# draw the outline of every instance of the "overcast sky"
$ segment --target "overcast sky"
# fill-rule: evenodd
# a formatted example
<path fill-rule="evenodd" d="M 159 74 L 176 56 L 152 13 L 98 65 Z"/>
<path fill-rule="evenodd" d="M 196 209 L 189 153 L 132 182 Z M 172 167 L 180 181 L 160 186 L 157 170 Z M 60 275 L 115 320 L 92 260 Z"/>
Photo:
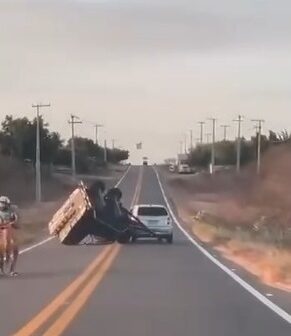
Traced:
<path fill-rule="evenodd" d="M 7 114 L 33 117 L 32 102 L 51 102 L 52 107 L 44 112 L 52 128 L 60 132 L 65 139 L 69 136 L 68 117 L 70 113 L 76 114 L 86 121 L 104 123 L 107 127 L 100 133 L 100 140 L 115 138 L 118 145 L 132 150 L 132 160 L 136 161 L 140 154 L 148 155 L 154 162 L 176 154 L 179 141 L 192 127 L 196 139 L 199 135 L 197 122 L 213 116 L 218 118 L 220 124 L 228 123 L 233 127 L 229 134 L 234 137 L 235 125 L 232 121 L 240 112 L 248 119 L 257 118 L 266 118 L 265 128 L 279 130 L 291 127 L 291 2 L 286 0 L 60 0 L 0 0 L 0 119 Z M 77 127 L 77 134 L 94 138 L 94 129 L 89 123 Z M 133 149 L 136 142 L 144 141 L 144 153 L 138 153 Z M 244 134 L 249 136 L 253 131 L 251 122 L 245 121 Z M 222 129 L 217 128 L 218 136 L 222 136 Z"/>

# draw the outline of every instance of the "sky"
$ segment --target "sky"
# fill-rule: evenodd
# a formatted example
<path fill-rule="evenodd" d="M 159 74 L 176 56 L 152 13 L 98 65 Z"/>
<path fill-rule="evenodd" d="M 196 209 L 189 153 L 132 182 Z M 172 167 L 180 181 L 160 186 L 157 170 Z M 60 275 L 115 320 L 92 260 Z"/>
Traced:
<path fill-rule="evenodd" d="M 66 140 L 70 135 L 68 120 L 70 113 L 79 116 L 84 122 L 76 127 L 76 134 L 94 139 L 94 123 L 105 124 L 98 137 L 101 142 L 106 138 L 109 145 L 114 137 L 116 145 L 131 150 L 131 161 L 139 163 L 142 156 L 148 156 L 152 162 L 159 162 L 166 158 L 175 156 L 179 148 L 179 142 L 186 137 L 189 146 L 189 130 L 193 130 L 194 142 L 199 136 L 198 121 L 205 120 L 205 134 L 210 132 L 210 123 L 207 119 L 213 117 L 217 118 L 217 139 L 223 136 L 222 124 L 230 124 L 228 137 L 234 139 L 237 125 L 233 120 L 240 114 L 244 115 L 243 134 L 248 137 L 254 132 L 252 119 L 265 118 L 264 131 L 291 129 L 291 22 L 290 18 L 291 4 L 288 0 L 59 0 L 0 0 L 0 120 L 6 115 L 34 117 L 35 113 L 31 105 L 39 102 L 52 104 L 42 111 L 52 130 L 58 131 Z M 143 151 L 135 151 L 135 144 L 143 141 Z"/>

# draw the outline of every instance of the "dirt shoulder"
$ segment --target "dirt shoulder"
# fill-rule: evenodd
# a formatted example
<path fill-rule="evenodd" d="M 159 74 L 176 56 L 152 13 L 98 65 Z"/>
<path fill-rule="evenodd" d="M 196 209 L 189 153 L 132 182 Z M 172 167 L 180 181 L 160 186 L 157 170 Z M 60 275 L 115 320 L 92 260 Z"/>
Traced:
<path fill-rule="evenodd" d="M 190 232 L 219 253 L 224 257 L 236 263 L 249 272 L 256 276 L 265 284 L 291 292 L 291 249 L 289 229 L 283 219 L 287 216 L 286 211 L 279 210 L 274 206 L 263 204 L 253 201 L 254 195 L 247 196 L 257 182 L 247 183 L 249 177 L 243 176 L 239 180 L 234 176 L 221 175 L 216 178 L 206 175 L 179 175 L 168 172 L 165 168 L 160 168 L 160 173 L 168 194 L 175 204 L 179 215 Z M 269 195 L 259 195 L 259 190 L 255 196 L 267 197 Z"/>

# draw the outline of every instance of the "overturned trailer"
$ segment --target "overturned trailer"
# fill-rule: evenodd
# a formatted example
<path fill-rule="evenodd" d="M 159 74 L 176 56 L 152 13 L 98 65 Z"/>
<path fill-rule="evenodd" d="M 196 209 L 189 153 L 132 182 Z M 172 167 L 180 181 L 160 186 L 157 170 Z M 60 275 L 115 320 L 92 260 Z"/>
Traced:
<path fill-rule="evenodd" d="M 65 245 L 77 245 L 88 236 L 92 236 L 107 241 L 117 241 L 121 243 L 126 243 L 130 241 L 131 237 L 135 236 L 137 232 L 145 232 L 149 236 L 156 237 L 155 233 L 146 227 L 139 219 L 135 217 L 125 208 L 121 205 L 122 192 L 117 188 L 112 188 L 106 194 L 103 182 L 97 181 L 89 188 L 82 182 L 71 194 L 66 201 L 55 214 L 48 225 L 50 234 L 58 237 L 61 243 Z"/>

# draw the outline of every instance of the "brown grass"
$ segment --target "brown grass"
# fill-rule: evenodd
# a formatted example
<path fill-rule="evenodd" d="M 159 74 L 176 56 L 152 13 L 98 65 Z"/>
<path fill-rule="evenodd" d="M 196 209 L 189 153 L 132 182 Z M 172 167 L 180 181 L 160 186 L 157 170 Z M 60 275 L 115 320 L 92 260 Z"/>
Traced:
<path fill-rule="evenodd" d="M 231 260 L 259 278 L 263 283 L 291 292 L 291 195 L 290 191 L 291 171 L 291 146 L 281 146 L 270 150 L 264 155 L 262 162 L 262 173 L 260 177 L 256 176 L 254 164 L 244 168 L 240 176 L 230 171 L 220 173 L 213 176 L 204 173 L 196 176 L 180 176 L 163 170 L 163 176 L 168 191 L 179 210 L 179 215 L 197 237 L 218 251 L 226 258 Z M 203 213 L 203 217 L 193 222 L 193 215 L 198 212 Z"/>
<path fill-rule="evenodd" d="M 247 270 L 259 278 L 263 282 L 271 286 L 291 292 L 291 250 L 287 249 L 280 249 L 261 243 L 254 242 L 250 240 L 246 240 L 244 236 L 239 238 L 239 235 L 227 230 L 218 228 L 203 222 L 195 222 L 192 227 L 193 233 L 202 241 L 213 246 L 212 247 L 218 251 L 226 258 L 234 262 Z"/>
<path fill-rule="evenodd" d="M 39 206 L 35 205 L 28 208 L 21 209 L 19 210 L 20 220 L 20 229 L 17 234 L 19 243 L 21 245 L 25 245 L 33 242 L 43 236 L 46 236 L 48 232 L 47 227 L 48 223 L 59 206 L 61 202 L 60 201 L 56 202 L 51 202 L 43 203 Z"/>

